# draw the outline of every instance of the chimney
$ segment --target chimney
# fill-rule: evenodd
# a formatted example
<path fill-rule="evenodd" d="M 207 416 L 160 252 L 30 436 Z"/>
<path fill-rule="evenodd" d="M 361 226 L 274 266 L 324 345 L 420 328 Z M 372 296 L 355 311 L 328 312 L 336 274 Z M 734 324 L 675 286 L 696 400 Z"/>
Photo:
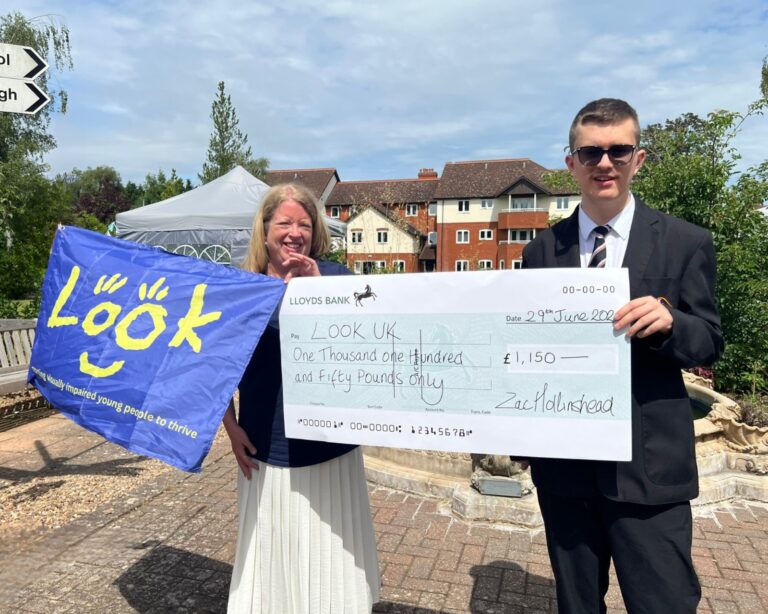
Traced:
<path fill-rule="evenodd" d="M 418 173 L 418 180 L 437 180 L 438 176 L 437 172 L 432 168 L 421 168 Z"/>

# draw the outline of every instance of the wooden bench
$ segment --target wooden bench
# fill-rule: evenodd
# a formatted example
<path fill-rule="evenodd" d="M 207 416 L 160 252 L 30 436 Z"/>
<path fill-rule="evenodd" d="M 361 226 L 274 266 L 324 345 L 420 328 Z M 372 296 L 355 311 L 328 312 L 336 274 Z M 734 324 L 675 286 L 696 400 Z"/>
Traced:
<path fill-rule="evenodd" d="M 26 386 L 26 379 L 29 366 L 37 321 L 33 319 L 2 319 L 0 323 L 0 394 L 7 394 L 24 390 Z"/>

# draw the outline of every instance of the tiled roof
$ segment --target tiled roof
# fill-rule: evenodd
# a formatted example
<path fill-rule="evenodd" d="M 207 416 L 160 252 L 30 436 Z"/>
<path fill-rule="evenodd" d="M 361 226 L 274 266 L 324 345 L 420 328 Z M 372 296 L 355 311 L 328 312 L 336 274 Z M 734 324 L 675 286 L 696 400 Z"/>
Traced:
<path fill-rule="evenodd" d="M 375 210 L 399 228 L 412 235 L 419 237 L 423 237 L 424 236 L 422 232 L 407 222 L 400 216 L 386 207 L 378 203 L 373 203 L 369 206 Z M 347 224 L 348 228 L 353 228 L 353 223 L 354 219 L 361 215 L 366 209 L 362 209 L 349 218 Z"/>
<path fill-rule="evenodd" d="M 550 170 L 527 158 L 515 159 L 454 162 L 446 163 L 433 199 L 469 198 L 495 198 L 505 193 L 516 184 L 521 185 L 522 179 L 536 191 L 556 195 L 569 195 L 574 193 L 566 189 L 548 186 L 544 177 Z"/>
<path fill-rule="evenodd" d="M 338 182 L 338 176 L 335 168 L 320 168 L 318 169 L 304 169 L 270 170 L 268 171 L 264 180 L 268 185 L 273 186 L 282 183 L 299 183 L 309 189 L 316 198 L 320 199 L 329 182 L 335 177 Z"/>
<path fill-rule="evenodd" d="M 436 246 L 425 243 L 425 244 L 421 251 L 419 255 L 419 260 L 436 260 Z"/>
<path fill-rule="evenodd" d="M 433 199 L 433 195 L 438 186 L 439 181 L 435 180 L 403 179 L 399 180 L 353 181 L 337 182 L 325 205 L 340 205 L 396 203 L 413 203 L 428 202 Z"/>

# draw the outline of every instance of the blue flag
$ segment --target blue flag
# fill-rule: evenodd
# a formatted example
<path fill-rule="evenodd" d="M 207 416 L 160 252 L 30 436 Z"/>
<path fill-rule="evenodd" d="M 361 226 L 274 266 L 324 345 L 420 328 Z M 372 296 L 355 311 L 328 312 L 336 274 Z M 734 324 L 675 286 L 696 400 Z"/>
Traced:
<path fill-rule="evenodd" d="M 199 471 L 229 402 L 270 317 L 284 295 L 284 281 L 183 256 L 169 254 L 161 250 L 72 227 L 62 227 L 56 235 L 43 285 L 43 294 L 28 378 L 55 407 L 79 424 L 136 453 L 157 458 L 183 470 Z"/>

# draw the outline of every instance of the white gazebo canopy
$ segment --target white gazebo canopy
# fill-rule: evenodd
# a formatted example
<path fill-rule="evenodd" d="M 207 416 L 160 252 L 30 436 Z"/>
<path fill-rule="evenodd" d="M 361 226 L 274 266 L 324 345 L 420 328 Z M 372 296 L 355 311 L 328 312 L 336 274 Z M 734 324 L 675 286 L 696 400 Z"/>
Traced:
<path fill-rule="evenodd" d="M 253 219 L 269 186 L 249 173 L 239 165 L 226 174 L 204 185 L 157 203 L 120 213 L 116 217 L 117 237 L 161 247 L 171 252 L 194 256 L 225 264 L 238 264 L 244 259 L 250 237 Z M 344 236 L 346 224 L 324 216 L 333 237 Z"/>

